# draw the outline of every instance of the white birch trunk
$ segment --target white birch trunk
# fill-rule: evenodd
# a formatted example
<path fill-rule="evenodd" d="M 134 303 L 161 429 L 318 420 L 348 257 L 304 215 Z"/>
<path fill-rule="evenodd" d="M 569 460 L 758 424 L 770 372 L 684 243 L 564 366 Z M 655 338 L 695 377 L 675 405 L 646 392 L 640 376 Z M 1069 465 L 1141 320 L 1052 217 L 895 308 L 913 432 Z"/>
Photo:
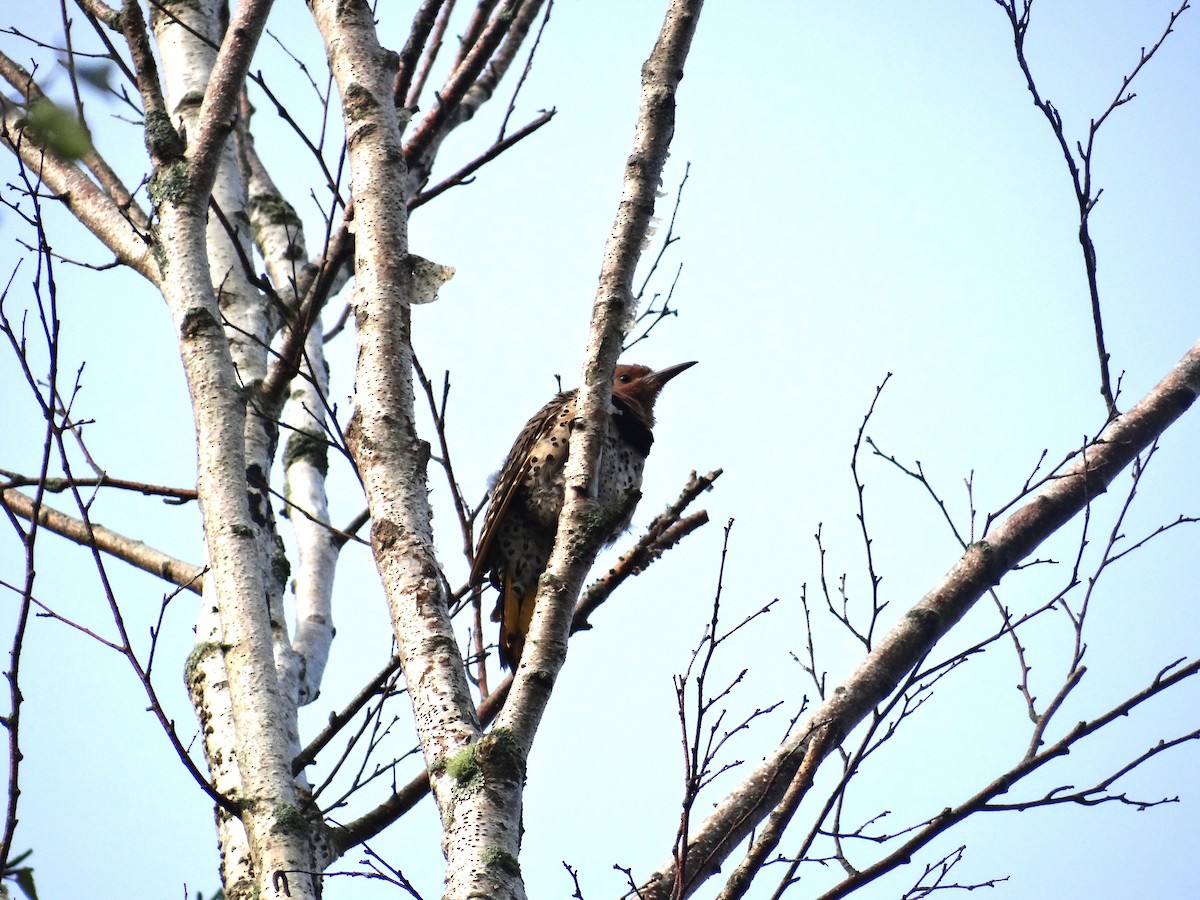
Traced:
<path fill-rule="evenodd" d="M 317 0 L 312 6 L 344 109 L 354 205 L 355 277 L 354 305 L 359 355 L 356 376 L 356 409 L 347 435 L 367 493 L 372 520 L 372 545 L 385 589 L 417 729 L 443 825 L 443 848 L 447 861 L 445 897 L 525 897 L 517 861 L 520 833 L 519 784 L 524 775 L 509 763 L 504 736 L 483 738 L 448 613 L 443 579 L 433 552 L 426 470 L 429 448 L 416 438 L 409 330 L 414 287 L 407 250 L 407 213 L 404 194 L 405 168 L 391 86 L 369 6 L 361 2 Z M 501 770 L 506 783 L 493 778 L 483 790 L 484 769 Z"/>
<path fill-rule="evenodd" d="M 293 657 L 299 661 L 296 701 L 301 706 L 317 698 L 333 637 L 332 595 L 338 554 L 330 527 L 326 489 L 328 454 L 326 413 L 329 379 L 323 349 L 323 330 L 318 310 L 306 336 L 299 372 L 291 381 L 282 417 L 285 437 L 284 468 L 288 517 L 296 540 L 297 564 L 293 573 L 296 630 L 292 640 Z M 296 261 L 309 259 L 300 218 L 281 195 L 254 152 L 252 139 L 244 134 L 244 167 L 249 177 L 249 214 L 256 244 L 266 264 L 268 277 L 292 315 L 298 315 L 303 295 L 317 275 L 314 265 Z M 339 283 L 336 279 L 330 293 L 336 292 Z"/>
<path fill-rule="evenodd" d="M 215 783 L 242 808 L 240 821 L 219 810 L 218 831 L 225 894 L 316 896 L 314 879 L 293 873 L 313 871 L 309 829 L 291 773 L 291 761 L 299 750 L 296 709 L 300 668 L 289 643 L 281 602 L 283 578 L 274 563 L 276 541 L 267 485 L 278 432 L 269 417 L 246 415 L 246 398 L 263 380 L 272 324 L 261 295 L 247 280 L 238 250 L 218 216 L 207 214 L 207 197 L 196 197 L 188 166 L 180 161 L 166 175 L 176 182 L 177 191 L 158 195 L 165 295 L 177 328 L 196 421 L 198 452 L 198 488 L 210 569 L 198 631 L 198 643 L 187 670 L 189 689 L 204 727 L 205 751 Z M 201 133 L 200 108 L 217 57 L 207 41 L 217 41 L 219 3 L 205 0 L 154 14 L 152 24 L 162 57 L 165 102 L 173 125 L 185 136 Z M 245 189 L 230 141 L 221 148 L 211 196 L 249 255 Z"/>

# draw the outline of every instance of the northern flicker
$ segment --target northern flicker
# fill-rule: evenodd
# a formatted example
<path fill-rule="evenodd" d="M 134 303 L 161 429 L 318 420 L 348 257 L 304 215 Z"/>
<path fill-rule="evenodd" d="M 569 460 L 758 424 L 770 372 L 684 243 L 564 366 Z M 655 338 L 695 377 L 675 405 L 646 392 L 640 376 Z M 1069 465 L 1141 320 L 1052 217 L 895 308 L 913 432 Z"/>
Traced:
<path fill-rule="evenodd" d="M 539 579 L 547 566 L 552 551 L 564 497 L 564 473 L 570 435 L 576 416 L 576 390 L 560 392 L 528 421 L 519 434 L 496 479 L 476 551 L 469 583 L 479 584 L 486 573 L 500 594 L 492 618 L 500 623 L 499 656 L 503 667 L 516 669 L 531 620 Z M 614 375 L 611 413 L 598 464 L 597 500 L 601 508 L 621 511 L 602 541 L 605 546 L 614 542 L 629 526 L 640 488 L 644 463 L 653 443 L 654 403 L 666 382 L 695 364 L 694 360 L 655 371 L 643 365 L 617 365 Z"/>

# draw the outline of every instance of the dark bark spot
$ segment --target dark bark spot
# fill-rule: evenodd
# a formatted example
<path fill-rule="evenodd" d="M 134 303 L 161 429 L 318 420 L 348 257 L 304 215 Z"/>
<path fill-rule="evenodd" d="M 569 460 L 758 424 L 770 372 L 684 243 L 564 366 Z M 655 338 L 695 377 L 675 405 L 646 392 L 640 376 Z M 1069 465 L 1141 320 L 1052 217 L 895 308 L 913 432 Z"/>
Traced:
<path fill-rule="evenodd" d="M 201 307 L 194 307 L 186 311 L 181 328 L 181 335 L 183 339 L 194 339 L 206 331 L 218 329 L 217 323 L 208 311 Z"/>
<path fill-rule="evenodd" d="M 372 523 L 372 542 L 380 551 L 392 549 L 403 537 L 403 529 L 397 524 L 388 520 L 377 520 Z"/>
<path fill-rule="evenodd" d="M 343 101 L 346 117 L 349 122 L 353 122 L 379 109 L 379 104 L 375 97 L 362 85 L 356 82 L 348 85 Z"/>
<path fill-rule="evenodd" d="M 256 525 L 263 528 L 267 527 L 270 510 L 267 494 L 269 489 L 264 472 L 258 464 L 252 464 L 246 470 L 246 478 L 249 489 L 247 493 L 249 509 L 252 519 Z"/>

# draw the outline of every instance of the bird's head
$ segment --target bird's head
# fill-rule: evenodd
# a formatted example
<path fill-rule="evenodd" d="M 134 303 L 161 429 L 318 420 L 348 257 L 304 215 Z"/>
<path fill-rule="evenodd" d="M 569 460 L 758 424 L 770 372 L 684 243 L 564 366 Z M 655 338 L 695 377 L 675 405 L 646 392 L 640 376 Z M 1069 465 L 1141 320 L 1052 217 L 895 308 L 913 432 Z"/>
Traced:
<path fill-rule="evenodd" d="M 648 427 L 654 424 L 653 409 L 656 400 L 664 385 L 677 375 L 696 364 L 696 361 L 689 361 L 664 368 L 656 371 L 644 365 L 622 364 L 617 366 L 614 373 L 613 391 Z"/>

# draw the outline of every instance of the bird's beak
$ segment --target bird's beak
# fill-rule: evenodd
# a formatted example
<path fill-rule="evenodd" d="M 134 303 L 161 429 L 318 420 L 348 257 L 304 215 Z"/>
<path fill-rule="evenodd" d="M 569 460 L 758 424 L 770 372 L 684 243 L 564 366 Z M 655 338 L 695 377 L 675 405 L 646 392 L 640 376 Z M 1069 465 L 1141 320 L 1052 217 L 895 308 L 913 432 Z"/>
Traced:
<path fill-rule="evenodd" d="M 697 361 L 688 361 L 663 368 L 654 372 L 651 377 L 656 388 L 660 389 L 669 381 L 679 374 L 697 364 Z"/>

